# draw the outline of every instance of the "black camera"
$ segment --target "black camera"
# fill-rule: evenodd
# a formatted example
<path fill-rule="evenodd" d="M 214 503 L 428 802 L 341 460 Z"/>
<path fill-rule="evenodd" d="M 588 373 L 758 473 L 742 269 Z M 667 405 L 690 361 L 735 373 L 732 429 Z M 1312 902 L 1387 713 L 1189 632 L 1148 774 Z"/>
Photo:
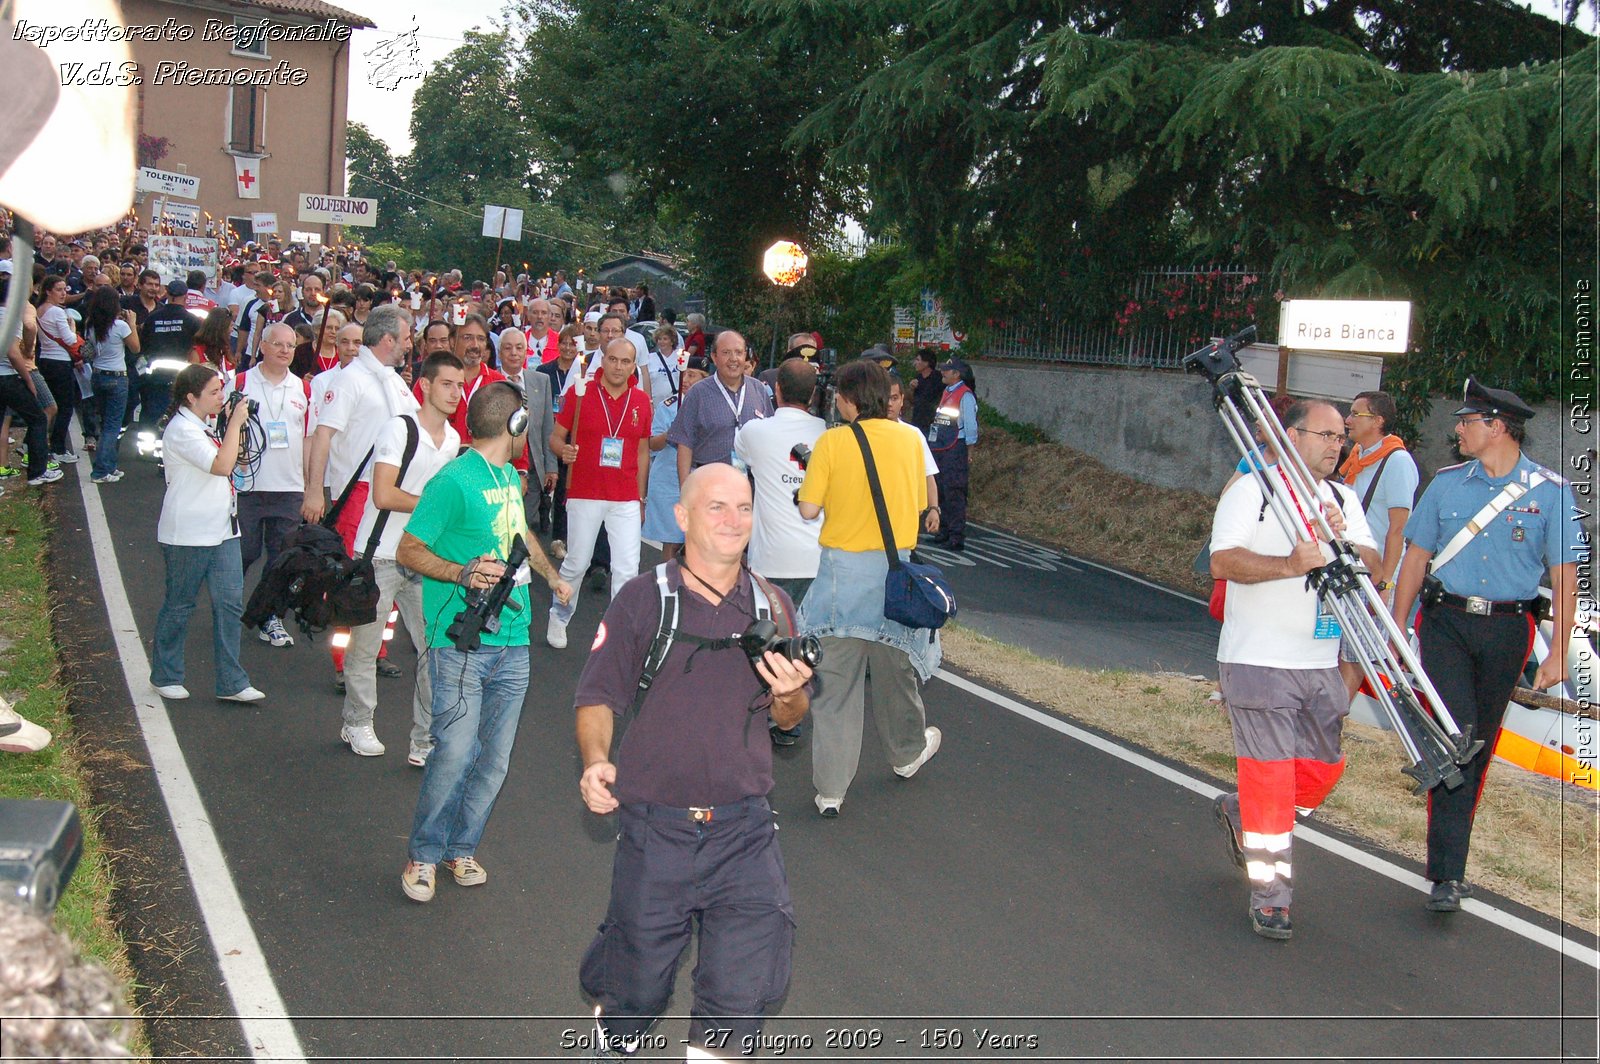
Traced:
<path fill-rule="evenodd" d="M 220 423 L 225 426 L 232 418 L 234 410 L 241 403 L 245 404 L 250 417 L 256 417 L 259 413 L 259 403 L 254 400 L 235 390 L 230 392 L 226 400 Z"/>
<path fill-rule="evenodd" d="M 825 348 L 818 351 L 814 363 L 818 371 L 816 382 L 808 409 L 812 415 L 821 418 L 831 426 L 838 423 L 838 416 L 833 403 L 834 389 L 833 379 L 837 366 L 837 351 L 831 348 Z"/>
<path fill-rule="evenodd" d="M 803 662 L 814 670 L 822 661 L 822 646 L 817 636 L 805 635 L 786 637 L 778 635 L 775 623 L 769 618 L 758 618 L 739 637 L 739 645 L 753 664 L 761 659 L 766 652 L 774 652 L 793 661 Z"/>
<path fill-rule="evenodd" d="M 811 448 L 802 443 L 798 443 L 793 446 L 790 453 L 791 459 L 795 461 L 799 466 L 803 470 L 807 468 L 812 452 Z"/>
<path fill-rule="evenodd" d="M 466 593 L 466 607 L 454 620 L 445 633 L 457 650 L 463 653 L 471 653 L 481 648 L 481 632 L 497 633 L 500 625 L 500 615 L 515 585 L 516 573 L 530 556 L 522 536 L 516 535 L 505 563 L 505 569 L 499 580 L 488 589 L 468 589 Z"/>

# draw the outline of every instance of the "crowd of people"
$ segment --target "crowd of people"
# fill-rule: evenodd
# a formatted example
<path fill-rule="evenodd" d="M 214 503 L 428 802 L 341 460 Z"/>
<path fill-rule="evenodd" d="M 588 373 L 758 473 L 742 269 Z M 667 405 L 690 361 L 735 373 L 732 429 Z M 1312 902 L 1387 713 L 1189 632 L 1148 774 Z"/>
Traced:
<path fill-rule="evenodd" d="M 811 331 L 789 336 L 781 361 L 760 374 L 744 334 L 656 306 L 646 287 L 604 289 L 501 272 L 490 283 L 375 265 L 354 254 L 252 246 L 215 281 L 203 272 L 163 285 L 138 244 L 40 239 L 23 331 L 0 366 L 0 404 L 26 429 L 26 482 L 45 486 L 76 460 L 69 429 L 76 411 L 98 486 L 118 482 L 122 429 L 140 418 L 158 433 L 167 489 L 156 530 L 167 568 L 149 682 L 164 699 L 187 700 L 184 639 L 202 583 L 210 593 L 215 696 L 246 704 L 266 699 L 239 662 L 246 573 L 270 568 L 303 523 L 333 528 L 347 555 L 371 562 L 379 600 L 373 615 L 331 637 L 331 678 L 344 697 L 338 738 L 357 756 L 381 757 L 379 678 L 401 675 L 385 653 L 397 619 L 416 648 L 406 760 L 423 772 L 400 887 L 416 903 L 432 901 L 441 869 L 463 888 L 488 882 L 477 847 L 507 773 L 529 678 L 535 575 L 550 593 L 543 640 L 565 652 L 582 588 L 610 597 L 582 664 L 574 707 L 585 805 L 622 822 L 606 918 L 580 965 L 581 983 L 601 1008 L 590 1055 L 607 1061 L 635 1046 L 665 1006 L 676 965 L 700 917 L 692 1039 L 754 1034 L 787 985 L 795 925 L 770 807 L 774 747 L 795 745 L 809 716 L 817 814 L 838 818 L 858 771 L 869 703 L 891 772 L 914 777 L 942 746 L 921 697 L 942 653 L 937 635 L 885 616 L 884 580 L 922 544 L 964 550 L 970 454 L 979 437 L 974 373 L 962 359 L 921 350 L 907 380 L 884 348 L 838 362 Z M 1566 486 L 1519 451 L 1530 409 L 1512 394 L 1471 385 L 1458 418 L 1463 465 L 1443 471 L 1417 502 L 1418 468 L 1394 433 L 1395 403 L 1381 391 L 1359 395 L 1347 415 L 1325 401 L 1285 402 L 1275 409 L 1307 470 L 1332 529 L 1356 550 L 1404 628 L 1422 591 L 1421 652 L 1457 721 L 1487 742 L 1461 788 L 1433 796 L 1429 809 L 1430 909 L 1459 909 L 1473 812 L 1510 684 L 1523 664 L 1539 577 L 1551 576 L 1558 632 L 1571 623 L 1576 526 Z M 1221 496 L 1210 546 L 1210 571 L 1224 588 L 1218 663 L 1238 756 L 1238 789 L 1214 808 L 1250 884 L 1250 925 L 1267 938 L 1290 937 L 1292 827 L 1331 792 L 1343 768 L 1339 734 L 1363 672 L 1303 576 L 1329 559 L 1327 544 L 1291 536 L 1266 517 L 1277 455 L 1263 444 Z M 285 617 L 269 616 L 255 632 L 270 647 L 294 645 Z M 1474 527 L 1483 549 L 1463 553 L 1458 532 L 1482 505 L 1501 507 Z M 1538 676 L 1549 685 L 1565 675 L 1560 639 Z M 644 542 L 659 544 L 663 562 L 641 574 Z M 0 428 L 0 478 L 15 471 Z M 810 656 L 776 639 L 815 637 Z"/>

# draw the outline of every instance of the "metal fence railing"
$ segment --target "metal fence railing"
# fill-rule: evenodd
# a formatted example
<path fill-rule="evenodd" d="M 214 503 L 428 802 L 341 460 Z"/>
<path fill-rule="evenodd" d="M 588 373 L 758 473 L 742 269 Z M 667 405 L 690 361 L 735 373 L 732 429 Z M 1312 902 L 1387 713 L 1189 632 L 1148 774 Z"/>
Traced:
<path fill-rule="evenodd" d="M 1083 320 L 1064 314 L 1044 312 L 1006 322 L 988 334 L 985 353 L 996 357 L 1064 363 L 1178 369 L 1182 358 L 1213 336 L 1228 334 L 1254 318 L 1261 282 L 1258 271 L 1232 264 L 1148 269 L 1138 274 L 1129 297 L 1112 320 Z"/>

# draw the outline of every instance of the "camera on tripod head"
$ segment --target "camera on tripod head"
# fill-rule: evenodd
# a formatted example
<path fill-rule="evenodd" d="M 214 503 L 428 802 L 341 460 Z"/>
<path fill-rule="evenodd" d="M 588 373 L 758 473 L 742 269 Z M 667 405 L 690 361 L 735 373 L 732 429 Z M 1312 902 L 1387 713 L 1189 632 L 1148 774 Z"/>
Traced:
<path fill-rule="evenodd" d="M 834 391 L 833 380 L 837 365 L 837 351 L 831 347 L 818 350 L 813 363 L 817 370 L 817 378 L 808 408 L 809 413 L 832 424 L 836 423 L 837 416 L 834 410 L 832 399 Z"/>
<path fill-rule="evenodd" d="M 466 608 L 456 617 L 445 633 L 457 650 L 463 653 L 470 653 L 480 649 L 482 632 L 497 633 L 500 626 L 500 614 L 516 584 L 517 572 L 528 559 L 529 551 L 522 537 L 518 535 L 514 537 L 501 578 L 488 589 L 466 589 Z"/>

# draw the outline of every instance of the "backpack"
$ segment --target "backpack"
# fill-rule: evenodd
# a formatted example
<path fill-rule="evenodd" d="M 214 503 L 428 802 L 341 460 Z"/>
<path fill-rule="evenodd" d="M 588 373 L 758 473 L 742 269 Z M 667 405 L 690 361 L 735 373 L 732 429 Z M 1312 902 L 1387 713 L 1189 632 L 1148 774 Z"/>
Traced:
<path fill-rule="evenodd" d="M 362 555 L 351 559 L 333 525 L 374 451 L 369 451 L 348 485 L 320 524 L 304 523 L 287 538 L 281 551 L 252 594 L 241 623 L 257 628 L 270 616 L 288 617 L 292 612 L 304 634 L 316 633 L 330 626 L 353 627 L 374 622 L 379 594 L 372 556 L 384 531 L 390 511 L 380 509 Z M 416 419 L 404 415 L 407 427 L 407 439 L 396 483 L 402 480 L 420 442 Z"/>
<path fill-rule="evenodd" d="M 637 692 L 624 724 L 624 729 L 638 713 L 677 636 L 680 613 L 679 593 L 670 587 L 667 573 L 668 563 L 662 562 L 654 570 L 660 605 L 658 627 L 643 661 Z M 784 607 L 776 590 L 767 580 L 751 571 L 754 612 L 757 620 L 777 617 L 781 634 L 789 636 L 796 634 L 793 619 Z M 715 640 L 692 637 L 703 646 L 737 646 L 738 636 Z"/>

